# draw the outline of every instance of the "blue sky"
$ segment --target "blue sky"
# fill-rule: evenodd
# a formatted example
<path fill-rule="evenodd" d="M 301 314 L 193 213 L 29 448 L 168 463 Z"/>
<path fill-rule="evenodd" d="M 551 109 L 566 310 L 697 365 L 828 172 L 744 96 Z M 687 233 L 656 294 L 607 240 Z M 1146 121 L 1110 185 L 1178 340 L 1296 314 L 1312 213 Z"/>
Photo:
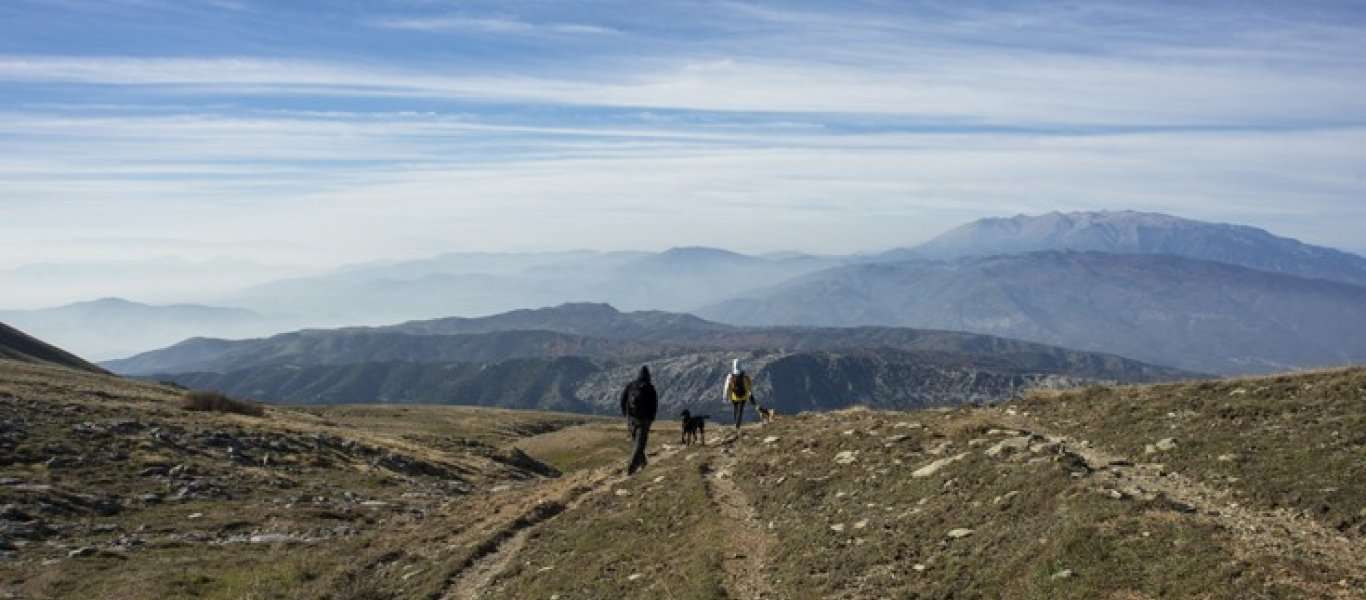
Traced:
<path fill-rule="evenodd" d="M 454 1 L 293 2 L 254 0 L 7 0 L 0 13 L 0 269 L 41 261 L 135 260 L 168 257 L 310 267 L 455 250 L 649 249 L 698 244 L 753 251 L 853 252 L 909 245 L 973 218 L 1055 210 L 1140 209 L 1256 225 L 1309 241 L 1361 250 L 1366 209 L 1366 11 L 1349 3 L 686 2 Z"/>

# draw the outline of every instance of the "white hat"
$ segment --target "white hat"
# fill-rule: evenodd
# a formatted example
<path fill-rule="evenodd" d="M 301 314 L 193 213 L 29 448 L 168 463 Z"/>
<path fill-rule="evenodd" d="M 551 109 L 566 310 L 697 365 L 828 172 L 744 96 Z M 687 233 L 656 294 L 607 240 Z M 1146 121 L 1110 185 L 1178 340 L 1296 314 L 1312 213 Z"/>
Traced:
<path fill-rule="evenodd" d="M 733 359 L 732 370 L 732 374 L 738 374 L 741 372 L 740 365 L 740 359 L 736 358 L 737 359 Z"/>

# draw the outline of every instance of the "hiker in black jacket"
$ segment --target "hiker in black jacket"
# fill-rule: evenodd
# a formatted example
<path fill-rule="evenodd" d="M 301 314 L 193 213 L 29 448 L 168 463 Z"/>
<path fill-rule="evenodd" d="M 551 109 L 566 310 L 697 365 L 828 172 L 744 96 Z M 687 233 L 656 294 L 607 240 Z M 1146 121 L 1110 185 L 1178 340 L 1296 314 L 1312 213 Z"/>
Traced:
<path fill-rule="evenodd" d="M 652 384 L 648 367 L 642 366 L 636 379 L 627 385 L 621 395 L 621 407 L 623 415 L 627 418 L 628 424 L 634 444 L 634 450 L 627 471 L 628 476 L 646 465 L 646 448 L 649 431 L 656 416 L 658 400 L 656 390 Z"/>

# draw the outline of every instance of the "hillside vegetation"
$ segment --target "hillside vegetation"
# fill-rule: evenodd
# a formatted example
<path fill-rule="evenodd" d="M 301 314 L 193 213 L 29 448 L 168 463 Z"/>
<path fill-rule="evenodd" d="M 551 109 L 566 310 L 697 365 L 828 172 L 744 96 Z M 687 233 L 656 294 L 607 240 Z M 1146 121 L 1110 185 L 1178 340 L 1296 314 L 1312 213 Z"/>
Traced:
<path fill-rule="evenodd" d="M 1037 392 L 1005 405 L 903 412 L 864 409 L 780 415 L 772 425 L 747 425 L 740 435 L 713 422 L 706 446 L 679 447 L 675 421 L 657 422 L 650 467 L 631 479 L 619 473 L 629 445 L 621 423 L 567 414 L 419 406 L 269 407 L 261 417 L 182 410 L 180 389 L 46 366 L 0 360 L 0 595 L 28 598 L 267 598 L 351 600 L 401 598 L 1366 598 L 1366 368 L 1226 381 Z"/>

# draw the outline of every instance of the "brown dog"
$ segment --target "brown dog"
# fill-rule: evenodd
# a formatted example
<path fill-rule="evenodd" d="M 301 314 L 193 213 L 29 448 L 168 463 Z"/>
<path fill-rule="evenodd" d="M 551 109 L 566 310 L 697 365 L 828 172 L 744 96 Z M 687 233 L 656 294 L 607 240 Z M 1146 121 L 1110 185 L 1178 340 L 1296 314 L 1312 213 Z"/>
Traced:
<path fill-rule="evenodd" d="M 776 409 L 770 408 L 766 408 L 756 403 L 756 409 L 759 415 L 762 424 L 767 424 L 772 422 L 777 416 Z"/>

